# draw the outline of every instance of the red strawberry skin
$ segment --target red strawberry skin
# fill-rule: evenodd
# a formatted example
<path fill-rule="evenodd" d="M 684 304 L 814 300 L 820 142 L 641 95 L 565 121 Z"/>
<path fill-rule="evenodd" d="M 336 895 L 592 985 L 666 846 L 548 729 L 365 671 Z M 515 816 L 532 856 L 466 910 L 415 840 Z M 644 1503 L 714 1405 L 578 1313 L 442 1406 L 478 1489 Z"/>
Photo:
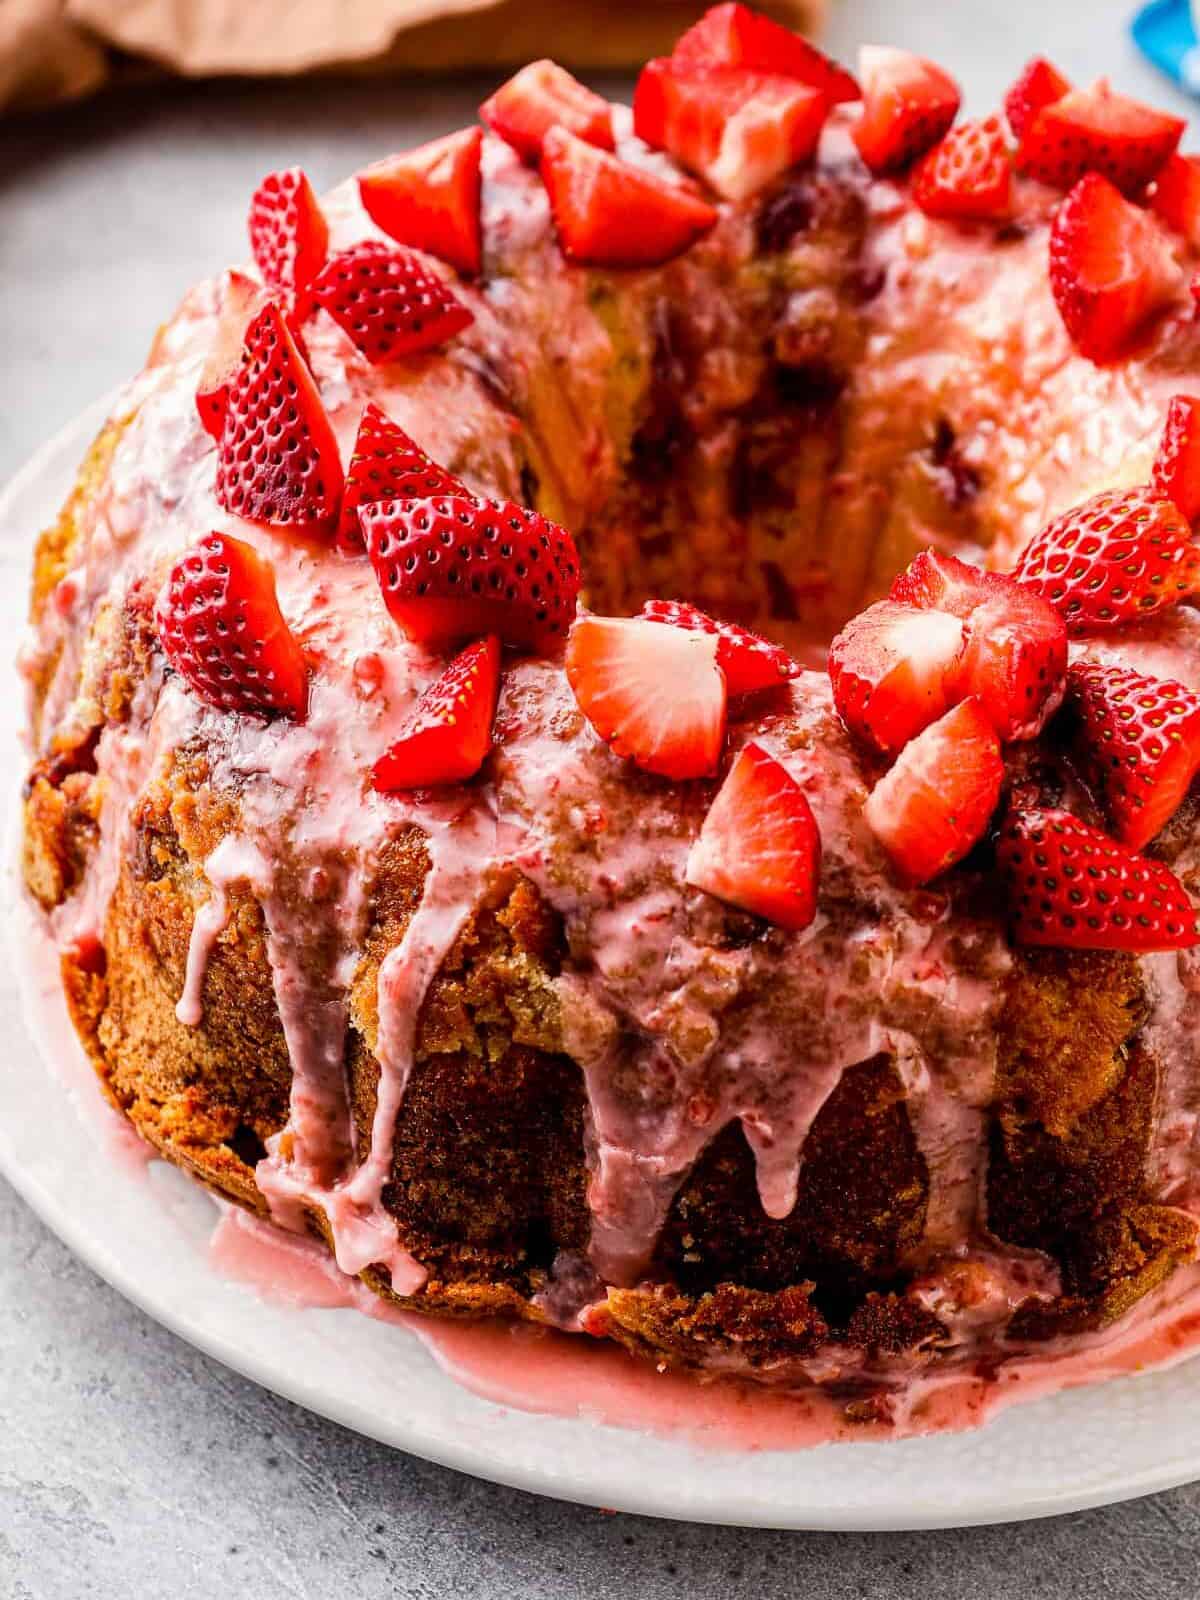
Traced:
<path fill-rule="evenodd" d="M 570 533 L 534 511 L 509 502 L 439 494 L 429 499 L 382 500 L 360 508 L 362 533 L 389 612 L 410 637 L 431 647 L 478 634 L 494 633 L 508 646 L 548 654 L 560 648 L 575 614 L 581 576 L 578 553 Z"/>
<path fill-rule="evenodd" d="M 372 401 L 364 408 L 346 478 L 337 532 L 338 547 L 348 554 L 360 554 L 366 549 L 358 517 L 360 507 L 373 502 L 390 499 L 420 499 L 441 496 L 467 495 L 470 491 L 452 474 L 431 460 L 399 425 L 386 416 Z"/>
<path fill-rule="evenodd" d="M 851 133 L 860 155 L 874 176 L 887 176 L 904 170 L 946 135 L 961 103 L 958 86 L 940 67 L 909 52 L 871 45 L 860 52 L 859 76 L 863 92 L 863 114 Z"/>
<path fill-rule="evenodd" d="M 718 639 L 717 660 L 725 676 L 728 694 L 732 698 L 777 687 L 799 675 L 800 667 L 784 649 L 735 624 L 718 621 L 686 602 L 651 600 L 644 604 L 641 616 L 649 620 L 714 635 Z"/>
<path fill-rule="evenodd" d="M 1192 947 L 1200 941 L 1195 911 L 1181 882 L 1163 863 L 1140 856 L 1063 810 L 1020 810 L 1008 818 L 997 846 L 997 865 L 1006 884 L 1013 935 L 1019 944 L 1070 948 L 1148 952 Z"/>
<path fill-rule="evenodd" d="M 296 296 L 295 310 L 302 317 L 305 305 L 303 294 L 325 261 L 329 239 L 327 223 L 305 173 L 297 167 L 271 173 L 261 182 L 251 201 L 248 224 L 252 253 L 266 284 Z"/>
<path fill-rule="evenodd" d="M 588 143 L 611 151 L 614 147 L 611 108 L 608 102 L 575 79 L 569 72 L 551 60 L 543 59 L 526 65 L 480 106 L 480 119 L 531 164 L 540 158 L 545 135 L 552 126 L 561 126 Z"/>
<path fill-rule="evenodd" d="M 398 242 L 436 256 L 467 276 L 477 276 L 482 269 L 482 235 L 480 218 L 482 129 L 476 127 L 461 131 L 377 163 L 358 176 L 358 188 L 365 211 L 380 228 Z"/>
<path fill-rule="evenodd" d="M 999 119 L 993 117 L 981 122 L 965 122 L 950 129 L 944 139 L 922 158 L 913 173 L 913 200 L 928 216 L 959 221 L 1002 221 L 1011 217 L 1013 205 L 1013 182 L 1011 157 Z"/>
<path fill-rule="evenodd" d="M 241 365 L 230 389 L 218 460 L 215 495 L 224 509 L 253 521 L 313 528 L 332 522 L 337 515 L 343 480 L 337 444 L 312 377 L 277 305 L 270 301 L 248 327 Z"/>
<path fill-rule="evenodd" d="M 279 611 L 272 568 L 248 543 L 215 531 L 187 550 L 172 569 L 155 613 L 157 630 L 170 663 L 205 703 L 227 711 L 303 718 L 307 703 L 307 674 L 303 653 Z"/>
<path fill-rule="evenodd" d="M 960 620 L 941 610 L 924 611 L 887 599 L 873 605 L 848 623 L 831 644 L 828 663 L 835 704 L 851 734 L 883 755 L 895 755 L 922 730 L 943 715 L 951 703 L 951 683 L 962 650 L 963 626 Z"/>
<path fill-rule="evenodd" d="M 384 793 L 467 781 L 479 771 L 489 751 L 500 678 L 500 642 L 490 635 L 464 649 L 420 698 L 395 741 L 373 767 L 373 787 Z"/>
<path fill-rule="evenodd" d="M 218 325 L 210 353 L 205 363 L 196 394 L 197 408 L 203 427 L 218 442 L 223 431 L 230 388 L 240 366 L 246 330 L 251 320 L 266 302 L 268 295 L 261 285 L 236 269 L 230 269 L 223 275 Z"/>
<path fill-rule="evenodd" d="M 1061 99 L 1072 90 L 1072 84 L 1046 58 L 1036 57 L 1031 59 L 1005 97 L 1004 110 L 1010 128 L 1015 138 L 1021 139 L 1035 116 L 1047 106 Z"/>
<path fill-rule="evenodd" d="M 1167 115 L 1114 92 L 1103 79 L 1088 89 L 1073 90 L 1040 110 L 1025 127 L 1018 151 L 1018 165 L 1026 174 L 1061 188 L 1070 188 L 1087 172 L 1100 173 L 1126 196 L 1136 196 L 1172 156 L 1186 125 L 1183 119 Z"/>
<path fill-rule="evenodd" d="M 851 74 L 791 30 L 740 3 L 724 3 L 711 8 L 679 38 L 672 53 L 672 61 L 685 70 L 704 71 L 717 67 L 737 67 L 792 77 L 819 90 L 828 105 L 860 99 L 860 88 Z"/>
<path fill-rule="evenodd" d="M 689 884 L 785 929 L 799 932 L 810 925 L 816 915 L 821 853 L 819 829 L 803 790 L 781 763 L 754 741 L 738 754 L 713 802 L 687 860 L 685 878 Z"/>
<path fill-rule="evenodd" d="M 1200 249 L 1200 156 L 1174 153 L 1156 175 L 1151 203 L 1152 209 L 1172 229 L 1183 236 L 1193 249 Z"/>
<path fill-rule="evenodd" d="M 474 316 L 441 279 L 427 269 L 417 255 L 368 240 L 330 258 L 313 285 L 311 297 L 337 321 L 370 364 L 377 365 L 440 346 L 472 324 Z"/>
<path fill-rule="evenodd" d="M 1171 499 L 1188 522 L 1194 525 L 1200 518 L 1200 398 L 1177 394 L 1170 402 L 1163 434 L 1152 470 L 1150 489 Z"/>

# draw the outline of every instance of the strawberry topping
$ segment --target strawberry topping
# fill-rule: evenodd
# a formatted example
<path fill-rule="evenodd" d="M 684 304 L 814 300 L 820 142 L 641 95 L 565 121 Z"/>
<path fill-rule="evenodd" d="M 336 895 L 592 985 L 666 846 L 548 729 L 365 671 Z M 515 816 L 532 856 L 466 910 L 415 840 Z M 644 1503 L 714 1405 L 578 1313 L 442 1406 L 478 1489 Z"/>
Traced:
<path fill-rule="evenodd" d="M 945 136 L 953 121 L 961 101 L 958 86 L 941 68 L 915 54 L 887 47 L 867 46 L 860 51 L 859 75 L 863 93 L 863 113 L 851 133 L 859 152 L 870 171 L 879 177 L 901 171 Z"/>
<path fill-rule="evenodd" d="M 836 708 L 852 734 L 886 756 L 899 752 L 915 735 L 944 714 L 951 702 L 951 681 L 962 650 L 963 624 L 958 618 L 939 610 L 923 610 L 889 600 L 875 603 L 849 622 L 830 646 L 829 669 Z"/>
<path fill-rule="evenodd" d="M 373 767 L 373 784 L 378 791 L 388 792 L 462 782 L 476 775 L 488 754 L 499 686 L 501 644 L 492 635 L 476 642 L 460 653 L 421 696 L 392 745 Z"/>
<path fill-rule="evenodd" d="M 240 366 L 246 331 L 250 321 L 266 302 L 267 294 L 260 284 L 235 268 L 223 274 L 220 295 L 220 312 L 213 344 L 202 371 L 196 394 L 197 408 L 203 427 L 218 442 L 222 434 L 230 387 Z"/>
<path fill-rule="evenodd" d="M 366 241 L 332 257 L 313 284 L 312 298 L 336 320 L 370 363 L 380 364 L 441 345 L 468 326 L 475 318 L 440 277 L 429 271 L 418 256 L 409 251 L 395 250 L 375 241 Z"/>
<path fill-rule="evenodd" d="M 919 208 L 932 217 L 957 220 L 1005 220 L 1012 215 L 1013 191 L 1012 164 L 1005 136 L 998 117 L 978 122 L 965 122 L 954 128 L 918 163 L 913 175 L 913 199 Z"/>
<path fill-rule="evenodd" d="M 251 199 L 248 226 L 252 254 L 266 284 L 293 296 L 292 306 L 300 318 L 305 310 L 304 293 L 324 263 L 328 248 L 328 226 L 305 173 L 298 167 L 271 173 L 263 180 Z"/>
<path fill-rule="evenodd" d="M 1012 133 L 1019 141 L 1036 115 L 1046 107 L 1061 99 L 1071 91 L 1072 85 L 1049 61 L 1041 57 L 1031 59 L 1004 98 L 1004 111 Z"/>
<path fill-rule="evenodd" d="M 614 144 L 610 103 L 586 87 L 553 60 L 543 59 L 526 65 L 480 106 L 480 119 L 511 146 L 526 160 L 535 163 L 540 157 L 545 134 L 553 126 L 563 127 L 587 142 L 612 151 Z"/>
<path fill-rule="evenodd" d="M 482 241 L 480 217 L 482 129 L 469 128 L 377 163 L 359 175 L 358 184 L 362 205 L 374 222 L 397 242 L 428 252 L 468 275 L 478 275 L 482 265 Z"/>
<path fill-rule="evenodd" d="M 469 495 L 465 486 L 445 469 L 431 460 L 399 425 L 386 416 L 373 402 L 364 408 L 346 478 L 337 533 L 338 546 L 348 553 L 361 553 L 365 547 L 358 514 L 360 506 L 385 499 L 420 499 L 440 495 Z"/>
<path fill-rule="evenodd" d="M 1170 498 L 1189 522 L 1195 524 L 1200 518 L 1200 400 L 1192 396 L 1176 395 L 1170 402 L 1163 434 L 1153 466 L 1150 485 L 1153 490 Z"/>
<path fill-rule="evenodd" d="M 791 30 L 738 2 L 715 5 L 677 40 L 671 58 L 682 70 L 703 71 L 716 67 L 738 67 L 790 77 L 819 90 L 828 105 L 860 99 L 859 87 L 851 74 Z"/>
<path fill-rule="evenodd" d="M 1152 209 L 1170 227 L 1181 235 L 1193 249 L 1200 249 L 1200 156 L 1176 154 L 1169 158 L 1155 177 L 1151 202 Z"/>
<path fill-rule="evenodd" d="M 1061 188 L 1069 188 L 1087 172 L 1099 172 L 1125 195 L 1136 195 L 1162 167 L 1174 151 L 1186 125 L 1184 120 L 1158 111 L 1113 91 L 1105 79 L 1088 88 L 1072 90 L 1041 109 L 1027 124 L 1019 141 L 1018 164 L 1026 174 Z"/>
<path fill-rule="evenodd" d="M 641 615 L 648 620 L 714 635 L 718 639 L 717 661 L 725 675 L 728 695 L 734 698 L 777 686 L 799 675 L 800 667 L 784 649 L 735 624 L 719 621 L 686 602 L 651 600 L 644 604 Z"/>

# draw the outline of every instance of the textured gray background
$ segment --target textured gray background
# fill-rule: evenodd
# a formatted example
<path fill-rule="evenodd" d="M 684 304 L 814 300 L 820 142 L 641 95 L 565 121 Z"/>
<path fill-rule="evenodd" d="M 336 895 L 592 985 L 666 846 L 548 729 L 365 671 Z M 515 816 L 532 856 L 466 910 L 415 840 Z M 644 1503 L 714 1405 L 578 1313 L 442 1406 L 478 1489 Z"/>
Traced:
<path fill-rule="evenodd" d="M 254 1600 L 400 1596 L 659 1597 L 916 1597 L 1191 1597 L 1200 1594 L 1200 1485 L 1099 1512 L 1012 1528 L 903 1536 L 809 1536 L 686 1527 L 568 1507 L 480 1483 L 386 1450 L 296 1409 L 215 1365 L 148 1320 L 75 1261 L 0 1180 L 0 1600 L 66 1600 L 242 1594 Z M 321 187 L 381 154 L 460 124 L 472 114 L 484 84 L 438 88 L 367 85 L 177 87 L 86 107 L 50 120 L 0 127 L 0 480 L 56 428 L 139 365 L 155 322 L 194 278 L 240 255 L 245 201 L 263 170 L 300 161 Z M 860 38 L 907 44 L 941 58 L 962 77 L 974 108 L 991 107 L 1028 53 L 1045 50 L 1078 80 L 1109 70 L 1122 87 L 1167 101 L 1171 91 L 1135 58 L 1123 35 L 1124 3 L 835 0 L 831 44 L 849 59 Z"/>

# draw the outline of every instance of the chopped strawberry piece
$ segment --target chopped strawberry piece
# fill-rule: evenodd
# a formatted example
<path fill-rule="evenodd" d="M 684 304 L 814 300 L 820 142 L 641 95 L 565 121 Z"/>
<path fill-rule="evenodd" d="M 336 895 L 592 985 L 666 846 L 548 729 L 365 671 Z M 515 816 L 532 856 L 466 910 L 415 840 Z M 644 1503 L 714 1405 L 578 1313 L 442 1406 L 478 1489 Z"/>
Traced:
<path fill-rule="evenodd" d="M 231 387 L 218 455 L 216 497 L 224 509 L 251 520 L 287 525 L 321 525 L 337 515 L 343 481 L 338 446 L 312 376 L 278 306 L 270 301 L 248 327 L 241 365 Z"/>
<path fill-rule="evenodd" d="M 423 694 L 405 721 L 397 738 L 373 767 L 373 785 L 378 791 L 389 792 L 462 782 L 476 775 L 489 752 L 500 677 L 500 642 L 491 635 L 476 642 L 459 654 Z"/>
<path fill-rule="evenodd" d="M 942 219 L 1000 221 L 1011 217 L 1013 200 L 1012 164 L 1005 135 L 998 118 L 993 117 L 981 122 L 965 122 L 952 129 L 918 164 L 913 175 L 913 201 L 928 215 Z"/>
<path fill-rule="evenodd" d="M 482 239 L 480 218 L 482 129 L 469 128 L 372 165 L 357 177 L 362 205 L 375 223 L 399 243 L 428 252 L 470 276 L 478 276 L 482 267 Z"/>
<path fill-rule="evenodd" d="M 1072 88 L 1071 83 L 1046 58 L 1036 57 L 1029 61 L 1019 77 L 1005 96 L 1004 107 L 1006 117 L 1013 136 L 1020 140 L 1034 117 L 1046 107 L 1063 98 Z"/>
<path fill-rule="evenodd" d="M 1146 617 L 1200 591 L 1200 555 L 1188 524 L 1173 501 L 1149 488 L 1104 491 L 1052 521 L 1025 547 L 1013 572 L 1016 578 L 1052 604 L 1063 617 L 1071 636 L 1106 632 Z"/>
<path fill-rule="evenodd" d="M 546 136 L 540 170 L 550 201 L 560 243 L 566 256 L 584 263 L 603 266 L 650 266 L 660 264 L 679 254 L 717 222 L 718 211 L 680 186 L 633 167 L 575 137 L 562 128 L 552 128 Z"/>
<path fill-rule="evenodd" d="M 443 344 L 472 323 L 474 317 L 440 277 L 429 271 L 416 254 L 406 250 L 394 250 L 376 241 L 365 241 L 332 257 L 313 284 L 312 296 L 342 327 L 370 364 L 381 364 Z"/>
<path fill-rule="evenodd" d="M 307 702 L 307 674 L 303 652 L 280 613 L 272 568 L 248 543 L 214 531 L 185 552 L 172 569 L 156 612 L 157 630 L 170 663 L 205 702 L 223 710 L 303 718 Z"/>
<path fill-rule="evenodd" d="M 886 47 L 866 46 L 860 51 L 859 76 L 863 91 L 863 113 L 851 134 L 862 158 L 873 174 L 881 176 L 901 171 L 943 138 L 952 124 L 960 103 L 960 91 L 952 78 L 933 63 L 908 52 Z"/>
<path fill-rule="evenodd" d="M 1142 857 L 1063 810 L 1027 810 L 1011 815 L 1001 833 L 996 860 L 1007 887 L 1014 939 L 1024 945 L 1148 952 L 1192 947 L 1200 940 L 1195 912 L 1183 884 L 1163 863 Z"/>
<path fill-rule="evenodd" d="M 821 847 L 818 827 L 804 791 L 782 764 L 756 743 L 750 743 L 737 755 L 706 816 L 699 835 L 688 856 L 684 878 L 690 885 L 783 928 L 799 932 L 811 924 L 816 912 Z"/>
<path fill-rule="evenodd" d="M 560 646 L 574 617 L 580 582 L 578 553 L 570 533 L 537 513 L 514 503 L 459 494 L 420 499 L 383 500 L 360 507 L 360 525 L 389 613 L 412 638 L 431 646 L 473 635 L 495 633 L 509 646 L 547 653 Z"/>
<path fill-rule="evenodd" d="M 1200 518 L 1200 398 L 1177 394 L 1170 402 L 1163 434 L 1152 470 L 1150 486 L 1155 492 L 1165 495 L 1172 500 L 1189 523 L 1195 524 Z"/>
<path fill-rule="evenodd" d="M 725 675 L 729 697 L 734 698 L 777 686 L 799 675 L 800 667 L 784 649 L 735 624 L 719 621 L 685 602 L 650 600 L 644 604 L 641 615 L 648 620 L 714 635 L 718 641 L 717 661 Z"/>
<path fill-rule="evenodd" d="M 1069 335 L 1082 354 L 1096 362 L 1108 361 L 1122 355 L 1149 320 L 1173 299 L 1180 285 L 1180 271 L 1166 239 L 1150 215 L 1124 199 L 1107 179 L 1094 172 L 1083 177 L 1058 208 L 1050 234 L 1050 281 L 1054 298 Z"/>
<path fill-rule="evenodd" d="M 470 491 L 452 474 L 431 460 L 402 428 L 385 415 L 373 402 L 364 408 L 346 478 L 337 533 L 337 543 L 344 552 L 359 554 L 365 549 L 358 513 L 361 506 L 386 499 L 421 499 L 441 495 L 468 495 Z"/>
<path fill-rule="evenodd" d="M 1154 182 L 1151 207 L 1166 224 L 1181 235 L 1193 249 L 1200 249 L 1200 156 L 1176 153 L 1172 155 L 1158 172 Z"/>
<path fill-rule="evenodd" d="M 292 295 L 292 307 L 301 321 L 306 307 L 304 293 L 324 263 L 328 248 L 328 226 L 305 173 L 298 167 L 271 173 L 264 179 L 252 197 L 248 221 L 249 236 L 253 255 L 266 284 Z"/>
<path fill-rule="evenodd" d="M 963 643 L 963 622 L 941 610 L 924 611 L 888 600 L 874 604 L 846 625 L 830 646 L 829 669 L 836 708 L 852 734 L 885 755 L 896 754 L 918 733 L 944 714 L 951 702 L 950 686 Z"/>
<path fill-rule="evenodd" d="M 220 293 L 220 309 L 213 344 L 202 372 L 196 395 L 197 408 L 202 424 L 211 437 L 219 441 L 222 434 L 230 387 L 240 366 L 246 330 L 253 316 L 261 309 L 268 296 L 262 286 L 242 272 L 230 268 L 223 276 Z"/>
<path fill-rule="evenodd" d="M 614 148 L 611 108 L 608 102 L 575 79 L 568 71 L 551 60 L 543 59 L 526 65 L 480 106 L 480 118 L 526 160 L 535 163 L 540 157 L 545 134 L 552 127 L 561 126 L 587 142 L 610 151 Z"/>
<path fill-rule="evenodd" d="M 599 736 L 618 754 L 650 772 L 678 780 L 712 775 L 719 760 L 725 732 L 726 683 L 717 661 L 718 641 L 714 635 L 662 626 L 640 618 L 609 618 L 585 615 L 574 622 L 567 643 L 566 672 L 580 709 Z"/>
<path fill-rule="evenodd" d="M 668 150 L 683 166 L 703 177 L 721 196 L 730 199 L 746 199 L 786 170 L 813 155 L 829 108 L 820 91 L 788 77 L 732 68 L 695 72 L 681 71 L 673 60 L 661 58 L 649 62 L 640 75 L 634 101 L 634 130 L 650 147 Z"/>
<path fill-rule="evenodd" d="M 864 817 L 904 881 L 914 885 L 926 883 L 963 858 L 983 836 L 999 801 L 1004 772 L 999 741 L 981 705 L 969 697 L 910 741 L 891 768 L 876 784 L 864 806 Z"/>
<path fill-rule="evenodd" d="M 1028 175 L 1061 188 L 1070 188 L 1087 172 L 1099 172 L 1124 194 L 1134 196 L 1158 173 L 1175 149 L 1186 125 L 1183 119 L 1160 112 L 1115 92 L 1103 78 L 1088 89 L 1075 89 L 1042 108 L 1025 127 L 1018 149 L 1018 166 Z"/>
<path fill-rule="evenodd" d="M 860 99 L 859 87 L 852 75 L 794 32 L 738 2 L 715 5 L 677 40 L 671 59 L 682 68 L 694 72 L 719 67 L 737 67 L 789 76 L 819 90 L 828 105 Z"/>

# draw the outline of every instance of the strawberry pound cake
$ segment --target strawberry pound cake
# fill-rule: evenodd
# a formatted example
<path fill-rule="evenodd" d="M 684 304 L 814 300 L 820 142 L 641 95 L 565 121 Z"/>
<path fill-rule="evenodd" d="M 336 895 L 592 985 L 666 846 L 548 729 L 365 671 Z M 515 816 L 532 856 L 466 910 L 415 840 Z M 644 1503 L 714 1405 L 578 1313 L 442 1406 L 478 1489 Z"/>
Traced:
<path fill-rule="evenodd" d="M 260 1217 L 313 1236 L 377 1293 L 434 1316 L 521 1317 L 622 1344 L 662 1365 L 828 1391 L 854 1416 L 887 1423 L 916 1379 L 1101 1350 L 1135 1319 L 1165 1316 L 1195 1284 L 1200 1202 L 1200 815 L 1192 785 L 1200 763 L 1200 323 L 1200 158 L 1180 153 L 1181 121 L 1034 60 L 994 116 L 965 122 L 947 72 L 897 48 L 864 49 L 856 76 L 741 4 L 722 4 L 642 72 L 632 110 L 604 102 L 550 60 L 527 66 L 481 106 L 481 124 L 376 163 L 322 200 L 296 168 L 267 176 L 249 208 L 252 261 L 191 291 L 117 401 L 57 522 L 40 536 L 24 669 L 32 705 L 23 871 L 59 947 L 67 1003 L 107 1093 L 156 1151 Z"/>

